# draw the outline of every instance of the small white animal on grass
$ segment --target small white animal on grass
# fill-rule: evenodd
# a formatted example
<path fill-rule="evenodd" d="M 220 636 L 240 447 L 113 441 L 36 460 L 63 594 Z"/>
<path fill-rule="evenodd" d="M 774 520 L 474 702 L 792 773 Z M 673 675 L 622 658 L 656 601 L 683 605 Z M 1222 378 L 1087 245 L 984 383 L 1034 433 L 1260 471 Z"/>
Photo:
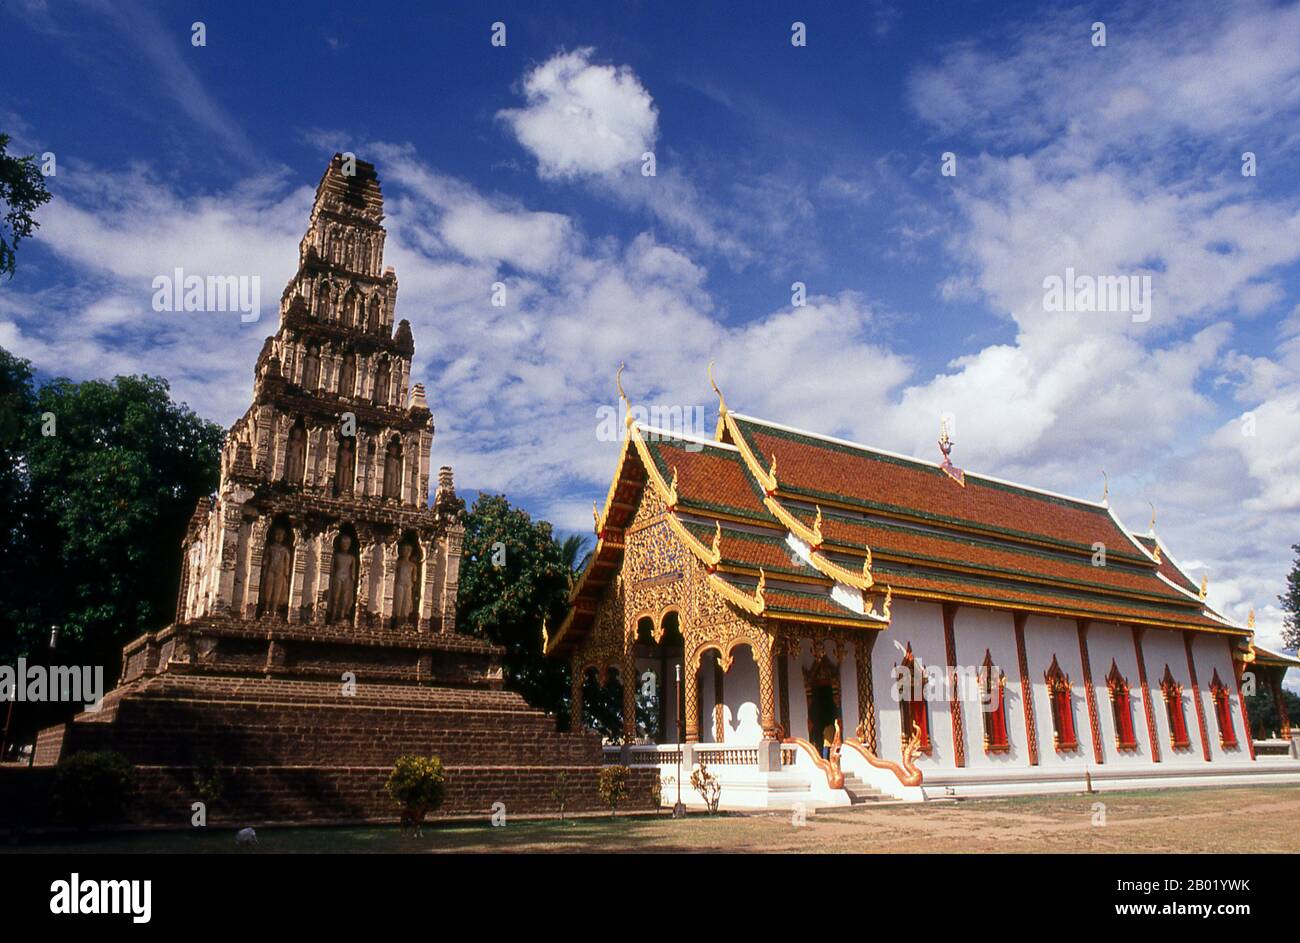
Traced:
<path fill-rule="evenodd" d="M 236 845 L 258 845 L 259 843 L 255 830 L 249 826 L 238 831 L 236 838 Z"/>

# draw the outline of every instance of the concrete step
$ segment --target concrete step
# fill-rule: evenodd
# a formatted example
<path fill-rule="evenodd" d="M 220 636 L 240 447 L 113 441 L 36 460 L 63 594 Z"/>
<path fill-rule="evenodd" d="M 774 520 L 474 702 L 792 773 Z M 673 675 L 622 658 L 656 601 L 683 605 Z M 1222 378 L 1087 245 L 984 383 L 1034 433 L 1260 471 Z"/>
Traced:
<path fill-rule="evenodd" d="M 868 802 L 880 801 L 886 797 L 879 790 L 869 785 L 853 773 L 844 773 L 844 788 L 849 795 L 853 804 L 860 804 Z"/>

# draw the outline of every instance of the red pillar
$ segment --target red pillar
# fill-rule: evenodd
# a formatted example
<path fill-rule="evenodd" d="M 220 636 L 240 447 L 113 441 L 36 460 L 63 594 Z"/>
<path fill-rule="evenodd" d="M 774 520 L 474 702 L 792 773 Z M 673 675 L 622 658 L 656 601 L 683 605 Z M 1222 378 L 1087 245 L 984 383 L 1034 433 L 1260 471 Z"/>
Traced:
<path fill-rule="evenodd" d="M 1154 714 L 1142 647 L 1141 643 L 1142 629 L 1136 624 L 1131 627 L 1132 631 L 1148 729 L 1153 762 L 1160 762 L 1161 758 L 1159 747 L 1157 730 L 1154 718 Z"/>
<path fill-rule="evenodd" d="M 1020 681 L 1020 692 L 1024 715 L 1028 745 L 1029 765 L 1038 765 L 1039 759 L 1033 703 L 1033 692 L 1032 683 L 1029 675 L 1025 644 L 1024 632 L 1028 614 L 1021 612 L 1015 612 L 1013 617 Z"/>
<path fill-rule="evenodd" d="M 1085 689 L 1085 698 L 1088 714 L 1095 762 L 1100 765 L 1104 763 L 1094 685 L 1091 673 L 1089 653 L 1087 642 L 1087 633 L 1090 622 L 1085 619 L 1078 619 L 1077 628 Z"/>
<path fill-rule="evenodd" d="M 954 623 L 958 604 L 944 603 L 942 607 L 950 688 L 950 711 L 954 748 L 955 766 L 962 767 L 966 766 L 965 757 L 964 729 L 960 694 L 958 687 L 958 678 Z"/>

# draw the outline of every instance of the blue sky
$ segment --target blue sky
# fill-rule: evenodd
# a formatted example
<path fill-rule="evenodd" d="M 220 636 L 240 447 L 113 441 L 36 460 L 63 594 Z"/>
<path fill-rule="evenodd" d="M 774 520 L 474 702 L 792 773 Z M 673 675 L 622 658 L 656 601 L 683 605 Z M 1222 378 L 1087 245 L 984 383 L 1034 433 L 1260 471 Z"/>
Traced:
<path fill-rule="evenodd" d="M 59 165 L 38 236 L 20 249 L 18 277 L 0 287 L 0 342 L 48 375 L 162 374 L 199 413 L 228 425 L 248 404 L 255 351 L 275 326 L 274 301 L 292 270 L 315 182 L 335 149 L 376 162 L 387 198 L 388 252 L 438 425 L 434 462 L 454 464 L 461 490 L 499 490 L 563 528 L 585 529 L 611 475 L 618 444 L 599 440 L 597 409 L 613 405 L 613 369 L 627 360 L 626 388 L 639 404 L 700 408 L 711 432 L 713 403 L 704 372 L 711 357 L 730 404 L 746 412 L 933 460 L 940 415 L 952 416 L 957 460 L 968 468 L 1096 500 L 1106 468 L 1113 506 L 1132 527 L 1144 530 L 1155 502 L 1162 536 L 1189 569 L 1210 574 L 1210 600 L 1241 619 L 1253 604 L 1266 644 L 1281 626 L 1275 600 L 1300 533 L 1300 48 L 1297 4 L 820 3 L 566 4 L 561 12 L 535 5 L 25 2 L 0 7 L 0 48 L 10 77 L 0 98 L 0 125 L 24 152 L 54 152 Z M 265 309 L 261 322 L 244 326 L 236 315 L 154 313 L 151 279 L 178 266 L 192 273 L 260 275 Z M 1152 318 L 1045 311 L 1042 280 L 1070 268 L 1097 275 L 1152 276 Z M 493 282 L 508 284 L 506 308 L 488 303 Z M 206 24 L 207 46 L 190 45 L 193 21 Z M 492 22 L 506 23 L 506 46 L 490 45 Z M 807 46 L 790 45 L 793 22 L 806 24 Z M 807 284 L 808 304 L 791 305 L 794 281 Z M 1091 44 L 1093 22 L 1106 23 L 1106 46 Z M 657 175 L 640 174 L 644 151 L 655 153 Z M 939 173 L 946 151 L 957 155 L 956 176 Z M 1257 176 L 1240 173 L 1245 151 L 1256 154 Z"/>

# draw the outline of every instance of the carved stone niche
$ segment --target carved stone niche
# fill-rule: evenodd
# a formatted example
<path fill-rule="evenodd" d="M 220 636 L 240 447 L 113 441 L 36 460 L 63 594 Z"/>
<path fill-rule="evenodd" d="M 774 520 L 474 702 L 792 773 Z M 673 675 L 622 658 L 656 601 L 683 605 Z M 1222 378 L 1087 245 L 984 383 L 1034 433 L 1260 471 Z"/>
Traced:
<path fill-rule="evenodd" d="M 327 599 L 326 622 L 332 624 L 351 624 L 355 618 L 360 564 L 360 544 L 353 526 L 346 524 L 341 527 L 333 543 L 329 574 L 329 586 Z"/>

